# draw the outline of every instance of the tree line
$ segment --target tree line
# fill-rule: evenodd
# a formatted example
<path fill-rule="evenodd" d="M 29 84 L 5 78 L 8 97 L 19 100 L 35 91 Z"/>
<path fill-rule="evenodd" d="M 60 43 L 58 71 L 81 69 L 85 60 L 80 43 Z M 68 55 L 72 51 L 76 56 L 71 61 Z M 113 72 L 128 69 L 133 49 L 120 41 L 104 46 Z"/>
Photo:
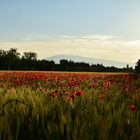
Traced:
<path fill-rule="evenodd" d="M 109 66 L 103 66 L 103 64 L 94 64 L 90 65 L 89 63 L 81 62 L 76 62 L 69 60 L 69 61 L 64 59 L 60 60 L 60 62 L 61 63 L 57 64 L 53 61 L 54 60 L 50 61 L 43 59 L 42 60 L 38 59 L 37 58 L 37 53 L 33 52 L 24 52 L 22 56 L 19 52 L 18 52 L 16 48 L 11 48 L 11 49 L 6 51 L 4 50 L 0 50 L 0 70 L 25 70 L 44 71 L 74 71 L 81 72 L 79 71 L 85 72 L 83 71 L 92 72 L 134 72 L 134 69 L 128 65 L 127 66 L 123 68 L 118 68 L 113 66 L 107 67 Z M 140 71 L 140 59 L 137 63 L 135 70 L 138 71 Z"/>

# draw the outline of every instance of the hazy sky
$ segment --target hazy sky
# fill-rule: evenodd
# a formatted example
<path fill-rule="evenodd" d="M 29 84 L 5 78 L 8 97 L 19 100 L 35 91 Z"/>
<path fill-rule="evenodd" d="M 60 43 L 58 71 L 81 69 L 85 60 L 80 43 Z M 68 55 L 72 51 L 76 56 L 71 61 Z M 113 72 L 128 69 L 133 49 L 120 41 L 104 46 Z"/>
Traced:
<path fill-rule="evenodd" d="M 135 63 L 140 57 L 140 0 L 0 0 L 0 48 L 5 50 L 13 47 L 17 48 L 19 52 L 29 51 L 33 51 L 37 53 L 39 58 L 47 58 L 47 57 L 59 54 L 71 54 L 81 56 L 85 56 L 89 57 L 105 59 L 122 61 Z"/>

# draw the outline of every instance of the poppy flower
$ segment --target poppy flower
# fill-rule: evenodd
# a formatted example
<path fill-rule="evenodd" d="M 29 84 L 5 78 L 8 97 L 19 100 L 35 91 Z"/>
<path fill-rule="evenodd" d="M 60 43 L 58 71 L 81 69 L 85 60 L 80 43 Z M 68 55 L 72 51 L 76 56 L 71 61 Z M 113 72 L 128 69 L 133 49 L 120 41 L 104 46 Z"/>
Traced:
<path fill-rule="evenodd" d="M 104 95 L 106 95 L 106 92 L 104 91 L 101 93 Z"/>
<path fill-rule="evenodd" d="M 35 86 L 35 84 L 34 84 L 31 85 L 33 89 Z"/>
<path fill-rule="evenodd" d="M 106 82 L 105 80 L 105 85 L 108 86 L 110 86 L 111 82 L 107 80 Z"/>
<path fill-rule="evenodd" d="M 100 95 L 99 98 L 100 99 L 104 99 L 105 96 L 104 95 Z"/>
<path fill-rule="evenodd" d="M 70 92 L 66 91 L 65 93 L 66 95 L 70 95 Z"/>
<path fill-rule="evenodd" d="M 15 81 L 16 85 L 20 85 L 20 80 L 17 80 Z"/>
<path fill-rule="evenodd" d="M 124 74 L 124 78 L 128 78 L 130 76 L 128 74 Z"/>
<path fill-rule="evenodd" d="M 69 88 L 71 86 L 69 84 L 65 84 L 65 86 Z"/>
<path fill-rule="evenodd" d="M 44 88 L 40 88 L 39 91 L 43 93 L 44 91 L 45 93 L 45 89 Z"/>
<path fill-rule="evenodd" d="M 55 92 L 53 92 L 49 95 L 52 97 L 56 97 L 57 96 Z"/>
<path fill-rule="evenodd" d="M 134 104 L 131 104 L 130 107 L 131 110 L 134 111 L 135 111 L 136 108 Z"/>
<path fill-rule="evenodd" d="M 74 92 L 74 96 L 81 96 L 83 93 L 83 91 L 79 90 Z"/>
<path fill-rule="evenodd" d="M 131 101 L 133 98 L 134 100 L 134 96 L 130 96 Z"/>

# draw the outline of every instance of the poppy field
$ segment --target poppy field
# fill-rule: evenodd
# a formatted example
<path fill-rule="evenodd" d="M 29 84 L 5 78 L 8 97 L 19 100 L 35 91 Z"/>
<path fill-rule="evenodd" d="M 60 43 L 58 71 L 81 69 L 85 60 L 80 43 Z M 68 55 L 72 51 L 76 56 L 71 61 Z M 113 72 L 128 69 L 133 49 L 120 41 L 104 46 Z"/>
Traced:
<path fill-rule="evenodd" d="M 41 72 L 0 72 L 0 140 L 58 140 L 62 139 L 67 140 L 137 140 L 140 138 L 140 76 L 131 74 L 91 73 L 85 73 Z"/>

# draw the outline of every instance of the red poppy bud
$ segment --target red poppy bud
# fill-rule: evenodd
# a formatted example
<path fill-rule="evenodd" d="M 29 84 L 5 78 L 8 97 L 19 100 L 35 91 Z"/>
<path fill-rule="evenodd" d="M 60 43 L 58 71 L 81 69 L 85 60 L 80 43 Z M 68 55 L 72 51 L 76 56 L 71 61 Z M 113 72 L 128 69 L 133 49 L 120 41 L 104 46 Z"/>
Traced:
<path fill-rule="evenodd" d="M 134 96 L 130 96 L 130 99 L 134 99 Z"/>
<path fill-rule="evenodd" d="M 136 108 L 134 104 L 131 104 L 130 107 L 131 110 L 134 111 L 135 111 Z"/>

